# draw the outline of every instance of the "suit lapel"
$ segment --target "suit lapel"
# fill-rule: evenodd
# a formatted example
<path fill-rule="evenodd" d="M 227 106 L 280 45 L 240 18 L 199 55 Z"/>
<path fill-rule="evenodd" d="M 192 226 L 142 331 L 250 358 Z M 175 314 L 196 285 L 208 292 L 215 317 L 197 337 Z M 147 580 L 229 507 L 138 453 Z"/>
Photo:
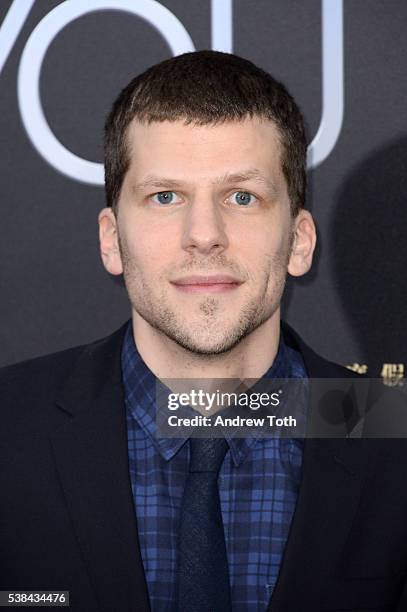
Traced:
<path fill-rule="evenodd" d="M 149 611 L 147 588 L 140 551 L 128 465 L 127 434 L 124 397 L 121 376 L 120 354 L 125 325 L 120 330 L 106 339 L 88 346 L 81 355 L 57 402 L 65 414 L 66 422 L 51 438 L 57 468 L 73 525 L 91 581 L 96 592 L 101 610 L 128 610 Z"/>
<path fill-rule="evenodd" d="M 306 439 L 304 447 L 302 479 L 296 507 L 281 566 L 278 580 L 269 605 L 269 610 L 275 612 L 281 609 L 312 609 L 312 598 L 322 591 L 324 576 L 335 574 L 340 562 L 340 556 L 348 535 L 359 504 L 361 490 L 365 475 L 368 457 L 366 440 L 354 439 Z"/>
<path fill-rule="evenodd" d="M 335 574 L 340 560 L 340 555 L 344 546 L 357 510 L 368 461 L 369 448 L 365 439 L 336 438 L 332 439 L 309 439 L 304 441 L 302 476 L 298 498 L 277 582 L 268 607 L 269 612 L 290 609 L 311 609 L 313 600 L 323 589 L 324 576 Z M 328 377 L 333 378 L 352 376 L 350 372 L 322 359 L 301 341 L 299 337 L 288 326 L 283 325 L 284 335 L 287 342 L 301 351 L 309 377 L 314 378 Z"/>

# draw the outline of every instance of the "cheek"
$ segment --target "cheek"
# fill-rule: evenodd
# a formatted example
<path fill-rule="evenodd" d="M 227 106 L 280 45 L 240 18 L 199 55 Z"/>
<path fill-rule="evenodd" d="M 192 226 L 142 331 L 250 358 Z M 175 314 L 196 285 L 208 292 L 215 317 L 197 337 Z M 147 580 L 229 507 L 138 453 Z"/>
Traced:
<path fill-rule="evenodd" d="M 161 275 L 165 275 L 165 271 L 175 258 L 171 258 L 171 252 L 169 248 L 168 241 L 161 238 L 156 235 L 150 230 L 147 232 L 134 234 L 131 238 L 132 247 L 131 252 L 133 268 L 136 268 L 139 273 L 147 280 L 154 282 L 154 279 L 158 279 Z"/>
<path fill-rule="evenodd" d="M 260 282 L 265 283 L 270 290 L 274 290 L 275 284 L 281 284 L 287 273 L 289 257 L 289 247 L 287 237 L 282 235 L 277 236 L 270 234 L 269 238 L 257 245 L 257 267 L 253 267 L 253 270 Z"/>
<path fill-rule="evenodd" d="M 279 257 L 286 257 L 288 246 L 287 236 L 282 232 L 277 232 L 271 228 L 268 230 L 263 227 L 254 232 L 246 233 L 239 242 L 240 246 L 239 251 L 246 260 L 248 264 L 254 268 L 259 265 L 262 269 L 271 261 Z"/>

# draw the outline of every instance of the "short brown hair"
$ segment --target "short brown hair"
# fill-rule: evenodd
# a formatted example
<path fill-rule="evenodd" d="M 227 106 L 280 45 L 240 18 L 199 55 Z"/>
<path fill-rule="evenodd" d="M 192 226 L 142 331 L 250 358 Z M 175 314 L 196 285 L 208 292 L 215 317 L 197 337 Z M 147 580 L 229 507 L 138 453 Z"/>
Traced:
<path fill-rule="evenodd" d="M 202 125 L 241 120 L 247 117 L 259 116 L 273 121 L 278 128 L 282 146 L 282 170 L 286 179 L 292 214 L 296 215 L 305 202 L 306 180 L 306 141 L 303 117 L 299 108 L 284 86 L 269 74 L 251 62 L 236 55 L 207 50 L 175 56 L 151 67 L 133 79 L 122 91 L 114 103 L 105 125 L 105 184 L 107 203 L 116 212 L 122 184 L 130 163 L 127 139 L 127 128 L 134 117 L 141 122 L 149 123 L 184 119 L 186 124 L 191 123 Z"/>

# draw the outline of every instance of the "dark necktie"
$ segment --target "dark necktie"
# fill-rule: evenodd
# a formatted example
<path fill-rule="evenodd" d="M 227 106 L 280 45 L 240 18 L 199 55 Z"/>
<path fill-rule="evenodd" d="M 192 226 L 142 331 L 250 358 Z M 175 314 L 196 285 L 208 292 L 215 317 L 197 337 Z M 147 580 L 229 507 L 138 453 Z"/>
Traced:
<path fill-rule="evenodd" d="M 178 612 L 229 612 L 231 608 L 229 574 L 225 541 L 217 481 L 219 470 L 229 446 L 224 438 L 190 438 L 190 465 L 184 492 L 181 513 L 179 539 L 179 571 L 178 594 Z"/>

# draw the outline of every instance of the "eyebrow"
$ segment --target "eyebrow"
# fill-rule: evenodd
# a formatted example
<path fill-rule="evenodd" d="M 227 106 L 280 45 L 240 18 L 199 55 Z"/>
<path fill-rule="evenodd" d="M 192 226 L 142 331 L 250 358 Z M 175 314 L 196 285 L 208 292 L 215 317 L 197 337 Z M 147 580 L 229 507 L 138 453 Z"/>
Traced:
<path fill-rule="evenodd" d="M 241 183 L 254 180 L 265 185 L 270 192 L 274 197 L 278 194 L 278 190 L 274 181 L 270 178 L 265 176 L 257 169 L 252 168 L 236 173 L 225 173 L 225 174 L 215 178 L 211 182 L 212 185 L 226 185 L 234 183 Z M 154 175 L 148 175 L 143 181 L 133 184 L 131 188 L 132 191 L 138 191 L 147 188 L 159 188 L 164 186 L 170 188 L 179 189 L 188 184 L 188 181 L 180 181 L 162 176 Z"/>

